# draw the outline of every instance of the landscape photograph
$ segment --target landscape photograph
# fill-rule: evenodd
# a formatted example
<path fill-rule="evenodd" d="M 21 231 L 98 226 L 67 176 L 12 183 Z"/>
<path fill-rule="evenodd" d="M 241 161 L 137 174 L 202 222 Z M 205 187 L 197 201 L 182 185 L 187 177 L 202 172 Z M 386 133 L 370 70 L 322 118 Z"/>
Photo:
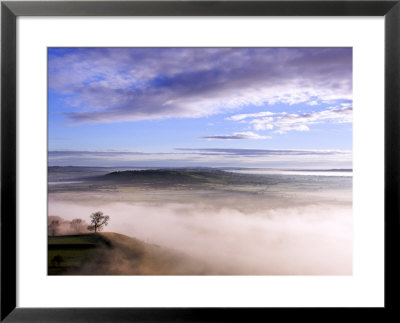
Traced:
<path fill-rule="evenodd" d="M 353 112 L 352 93 L 353 65 L 352 48 L 344 47 L 48 47 L 48 158 L 47 275 L 353 275 L 352 151 Z"/>

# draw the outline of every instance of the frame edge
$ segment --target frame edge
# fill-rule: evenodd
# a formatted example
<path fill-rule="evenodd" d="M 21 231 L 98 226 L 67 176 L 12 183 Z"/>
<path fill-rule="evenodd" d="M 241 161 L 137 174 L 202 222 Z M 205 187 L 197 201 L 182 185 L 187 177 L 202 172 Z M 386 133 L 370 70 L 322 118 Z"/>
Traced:
<path fill-rule="evenodd" d="M 1 118 L 1 264 L 1 318 L 2 320 L 11 312 L 15 309 L 16 305 L 16 15 L 2 2 L 1 7 Z"/>
<path fill-rule="evenodd" d="M 278 0 L 256 1 L 252 0 L 244 1 L 215 0 L 171 1 L 121 1 L 116 1 L 5 1 L 10 9 L 18 16 L 183 16 L 308 16 L 340 16 L 344 14 L 348 16 L 383 16 L 396 4 L 398 0 L 357 0 L 353 1 L 335 0 L 308 0 L 304 1 L 294 0 Z"/>
<path fill-rule="evenodd" d="M 399 167 L 400 163 L 400 86 L 400 2 L 387 13 L 385 20 L 385 157 L 385 261 L 385 307 L 392 310 L 399 306 L 392 298 L 388 299 L 388 295 L 395 295 L 399 292 L 400 284 L 399 274 L 400 267 L 397 260 L 400 232 L 400 171 Z"/>
<path fill-rule="evenodd" d="M 65 321 L 59 315 L 66 311 L 76 313 L 70 317 L 75 317 L 79 313 L 90 313 L 90 309 L 32 309 L 16 308 L 16 218 L 11 215 L 16 214 L 16 122 L 16 58 L 16 17 L 20 15 L 34 16 L 38 15 L 38 9 L 33 10 L 28 14 L 21 11 L 7 1 L 1 3 L 1 140 L 2 144 L 1 151 L 1 265 L 0 321 L 15 322 L 19 321 L 29 313 L 37 313 L 32 317 L 42 321 L 48 319 L 51 312 L 50 321 Z M 400 122 L 400 64 L 399 60 L 400 54 L 400 1 L 384 1 L 386 10 L 383 14 L 374 14 L 378 16 L 386 14 L 385 19 L 385 152 L 385 308 L 394 309 L 398 307 L 394 300 L 388 301 L 387 295 L 398 291 L 399 284 L 398 271 L 399 267 L 395 256 L 398 252 L 400 224 L 400 196 L 399 192 L 400 174 L 399 164 L 400 160 L 400 131 L 398 126 Z M 163 317 L 159 314 L 135 318 L 150 321 L 156 317 L 158 322 Z M 169 319 L 175 321 L 182 321 L 182 317 L 165 315 L 163 319 Z M 393 241 L 386 241 L 386 233 L 394 237 Z M 127 309 L 117 309 L 126 314 L 133 313 Z M 166 311 L 165 309 L 153 309 L 157 312 Z M 29 2 L 34 6 L 37 2 Z M 389 276 L 392 281 L 388 284 Z M 53 316 L 57 311 L 58 317 Z M 142 311 L 143 314 L 150 311 Z M 393 255 L 390 260 L 389 254 Z M 224 315 L 225 319 L 230 317 Z M 44 311 L 48 312 L 45 316 Z"/>

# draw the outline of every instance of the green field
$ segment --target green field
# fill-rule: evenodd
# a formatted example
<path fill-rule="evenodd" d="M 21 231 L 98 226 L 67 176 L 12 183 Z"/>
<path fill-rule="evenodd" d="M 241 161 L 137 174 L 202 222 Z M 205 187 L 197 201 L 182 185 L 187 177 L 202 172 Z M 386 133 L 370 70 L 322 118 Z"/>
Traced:
<path fill-rule="evenodd" d="M 89 263 L 96 262 L 104 258 L 103 256 L 108 250 L 112 248 L 111 243 L 103 236 L 99 234 L 84 234 L 80 235 L 73 235 L 48 237 L 48 275 L 71 274 L 78 273 L 82 267 Z"/>

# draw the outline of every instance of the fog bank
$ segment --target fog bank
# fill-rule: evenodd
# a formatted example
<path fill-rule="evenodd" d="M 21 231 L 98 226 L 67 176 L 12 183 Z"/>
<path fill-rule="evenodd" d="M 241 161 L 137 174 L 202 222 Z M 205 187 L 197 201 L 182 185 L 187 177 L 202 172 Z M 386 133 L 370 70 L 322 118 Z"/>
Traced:
<path fill-rule="evenodd" d="M 50 194 L 49 199 L 49 215 L 59 216 L 68 220 L 79 217 L 85 220 L 92 213 L 99 210 L 112 217 L 106 231 L 121 233 L 152 243 L 182 251 L 225 273 L 237 275 L 257 274 L 310 275 L 348 275 L 352 273 L 352 214 L 351 203 L 316 203 L 298 206 L 294 205 L 278 208 L 265 208 L 265 204 L 252 208 L 252 212 L 244 212 L 233 204 L 213 205 L 206 201 L 195 203 L 147 203 L 110 202 L 98 196 L 90 199 L 83 197 L 81 201 L 75 198 L 71 201 L 66 200 L 64 195 L 62 200 L 53 198 Z M 253 199 L 256 206 L 261 200 Z"/>

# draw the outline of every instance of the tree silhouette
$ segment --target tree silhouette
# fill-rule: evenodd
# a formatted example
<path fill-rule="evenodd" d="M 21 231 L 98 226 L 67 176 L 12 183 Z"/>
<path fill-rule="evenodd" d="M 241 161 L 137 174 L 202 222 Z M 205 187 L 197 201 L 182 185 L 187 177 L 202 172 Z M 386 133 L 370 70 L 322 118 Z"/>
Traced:
<path fill-rule="evenodd" d="M 90 231 L 94 231 L 95 232 L 100 231 L 104 228 L 103 227 L 108 225 L 108 222 L 110 218 L 108 215 L 103 215 L 103 212 L 99 211 L 98 212 L 92 213 L 91 217 L 90 215 L 91 221 L 91 225 L 90 225 L 86 228 Z"/>
<path fill-rule="evenodd" d="M 58 233 L 60 222 L 57 220 L 52 220 L 48 225 L 48 231 L 49 235 L 54 236 Z"/>

